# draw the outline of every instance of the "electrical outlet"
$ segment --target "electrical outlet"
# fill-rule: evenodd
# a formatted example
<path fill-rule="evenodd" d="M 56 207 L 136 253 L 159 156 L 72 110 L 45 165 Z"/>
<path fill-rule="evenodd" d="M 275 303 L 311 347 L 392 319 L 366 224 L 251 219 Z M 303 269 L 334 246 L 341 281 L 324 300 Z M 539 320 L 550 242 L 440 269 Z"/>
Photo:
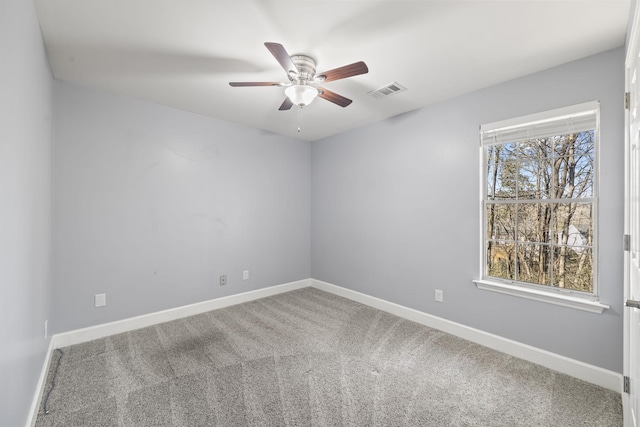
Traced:
<path fill-rule="evenodd" d="M 438 302 L 443 302 L 443 291 L 438 289 L 436 289 L 435 292 L 435 301 Z"/>
<path fill-rule="evenodd" d="M 243 280 L 248 280 L 250 276 L 249 275 L 249 270 L 244 270 L 243 273 Z"/>
<path fill-rule="evenodd" d="M 44 339 L 46 340 L 48 337 L 48 320 L 45 320 L 44 323 Z"/>
<path fill-rule="evenodd" d="M 94 304 L 96 308 L 106 306 L 106 294 L 102 293 L 104 294 L 96 294 L 94 298 Z"/>
<path fill-rule="evenodd" d="M 227 284 L 227 276 L 225 275 L 221 275 L 220 278 L 220 286 L 223 286 Z"/>

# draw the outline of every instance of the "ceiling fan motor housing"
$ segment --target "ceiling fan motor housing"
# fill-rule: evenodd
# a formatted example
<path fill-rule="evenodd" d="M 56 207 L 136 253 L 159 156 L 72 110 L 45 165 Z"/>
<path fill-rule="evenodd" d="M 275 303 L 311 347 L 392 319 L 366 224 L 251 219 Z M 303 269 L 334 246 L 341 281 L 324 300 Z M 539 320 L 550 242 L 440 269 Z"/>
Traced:
<path fill-rule="evenodd" d="M 316 71 L 316 64 L 314 59 L 308 56 L 304 55 L 292 55 L 291 58 L 292 61 L 298 70 L 298 74 L 296 75 L 290 76 L 290 80 L 295 84 L 306 84 L 314 78 Z"/>

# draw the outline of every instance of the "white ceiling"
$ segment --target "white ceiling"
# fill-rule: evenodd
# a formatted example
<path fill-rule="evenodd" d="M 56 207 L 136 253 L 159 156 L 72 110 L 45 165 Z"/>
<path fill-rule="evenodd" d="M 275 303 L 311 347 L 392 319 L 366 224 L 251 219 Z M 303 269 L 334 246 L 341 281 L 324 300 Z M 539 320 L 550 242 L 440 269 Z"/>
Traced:
<path fill-rule="evenodd" d="M 52 70 L 56 78 L 262 129 L 266 131 L 311 141 L 413 110 L 448 98 L 624 45 L 630 0 L 500 1 L 448 1 L 230 0 L 36 0 L 39 18 Z M 368 65 L 370 73 L 327 83 L 322 86 L 355 101 L 345 109 L 320 98 L 302 110 L 301 133 L 297 132 L 299 113 L 297 106 L 288 111 L 277 110 L 284 99 L 283 87 L 229 87 L 229 81 L 288 81 L 285 73 L 263 42 L 280 42 L 290 54 L 305 54 L 315 58 L 320 72 L 362 60 Z M 375 98 L 367 93 L 395 81 L 409 90 L 384 98 Z"/>

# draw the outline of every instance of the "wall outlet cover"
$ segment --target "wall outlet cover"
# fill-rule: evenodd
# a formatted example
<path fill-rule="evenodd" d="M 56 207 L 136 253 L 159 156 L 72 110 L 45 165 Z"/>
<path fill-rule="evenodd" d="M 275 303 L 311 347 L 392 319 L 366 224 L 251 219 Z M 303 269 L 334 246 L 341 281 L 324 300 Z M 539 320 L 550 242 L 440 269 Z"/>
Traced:
<path fill-rule="evenodd" d="M 106 294 L 102 293 L 104 294 L 96 294 L 94 298 L 94 303 L 96 308 L 106 306 Z"/>

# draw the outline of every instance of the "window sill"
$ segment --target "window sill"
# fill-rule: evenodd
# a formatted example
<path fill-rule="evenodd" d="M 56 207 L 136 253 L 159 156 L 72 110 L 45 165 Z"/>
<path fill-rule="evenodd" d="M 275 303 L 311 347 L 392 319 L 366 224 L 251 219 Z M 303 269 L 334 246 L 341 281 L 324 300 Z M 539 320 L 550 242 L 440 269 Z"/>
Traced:
<path fill-rule="evenodd" d="M 479 289 L 487 290 L 548 303 L 590 312 L 601 314 L 604 309 L 609 309 L 609 306 L 599 302 L 577 297 L 547 292 L 516 286 L 483 280 L 474 280 L 474 282 Z"/>

